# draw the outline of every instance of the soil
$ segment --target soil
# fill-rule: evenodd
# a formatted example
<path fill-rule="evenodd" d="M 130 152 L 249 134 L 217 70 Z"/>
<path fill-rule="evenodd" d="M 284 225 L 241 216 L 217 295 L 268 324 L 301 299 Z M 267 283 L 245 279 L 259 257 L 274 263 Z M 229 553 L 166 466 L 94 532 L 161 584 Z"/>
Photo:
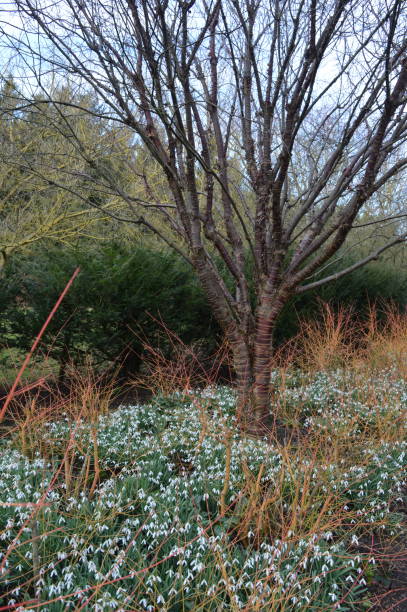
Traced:
<path fill-rule="evenodd" d="M 369 588 L 371 601 L 374 605 L 369 609 L 373 612 L 407 612 L 407 537 L 405 536 L 383 545 L 373 552 L 378 560 L 379 569 Z"/>
<path fill-rule="evenodd" d="M 403 501 L 397 503 L 390 509 L 402 515 L 403 533 L 395 538 L 381 538 L 375 537 L 370 544 L 370 550 L 377 560 L 377 571 L 369 588 L 372 603 L 371 612 L 407 612 L 407 486 L 402 495 Z"/>

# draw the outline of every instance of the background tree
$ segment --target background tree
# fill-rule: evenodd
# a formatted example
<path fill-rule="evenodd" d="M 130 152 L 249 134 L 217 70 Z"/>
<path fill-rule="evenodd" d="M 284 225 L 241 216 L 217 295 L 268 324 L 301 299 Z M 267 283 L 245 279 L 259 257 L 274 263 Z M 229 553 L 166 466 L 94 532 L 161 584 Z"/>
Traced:
<path fill-rule="evenodd" d="M 405 1 L 315 0 L 225 0 L 199 1 L 115 0 L 109 3 L 66 0 L 55 6 L 40 0 L 15 0 L 24 33 L 6 31 L 10 48 L 24 64 L 24 75 L 29 65 L 46 101 L 50 96 L 47 78 L 52 66 L 53 77 L 70 78 L 88 88 L 99 102 L 93 114 L 130 128 L 149 150 L 166 179 L 171 202 L 147 202 L 122 190 L 116 190 L 132 208 L 141 210 L 136 221 L 147 226 L 188 258 L 194 267 L 216 318 L 231 342 L 239 392 L 239 411 L 245 426 L 259 433 L 268 421 L 273 332 L 282 307 L 292 297 L 336 279 L 370 262 L 391 246 L 404 242 L 407 235 L 405 223 L 400 222 L 390 237 L 377 247 L 371 240 L 369 254 L 332 275 L 326 267 L 344 243 L 375 194 L 384 189 L 387 182 L 405 169 L 407 57 Z M 216 252 L 234 280 L 233 291 L 226 285 L 216 264 Z M 248 259 L 253 261 L 255 304 L 250 301 Z M 382 211 L 370 207 L 372 228 L 383 225 Z M 99 169 L 105 183 L 115 190 L 115 176 Z M 171 234 L 165 233 L 146 212 L 160 216 Z M 239 159 L 241 173 L 239 181 L 230 167 L 230 159 Z"/>
<path fill-rule="evenodd" d="M 40 241 L 52 241 L 70 245 L 80 237 L 95 234 L 95 225 L 106 219 L 106 208 L 112 213 L 122 205 L 122 200 L 117 195 L 103 190 L 97 184 L 93 169 L 70 143 L 77 133 L 86 145 L 90 157 L 99 158 L 99 163 L 112 166 L 119 181 L 120 172 L 111 150 L 111 143 L 117 139 L 114 130 L 92 119 L 91 115 L 73 109 L 69 115 L 62 115 L 55 105 L 42 103 L 39 110 L 34 100 L 28 106 L 11 79 L 6 79 L 0 92 L 0 109 L 2 120 L 0 127 L 0 238 L 1 268 L 10 255 L 18 251 L 26 250 Z M 77 97 L 68 87 L 54 91 L 53 98 L 61 104 L 65 101 L 75 101 L 91 109 L 90 96 Z"/>

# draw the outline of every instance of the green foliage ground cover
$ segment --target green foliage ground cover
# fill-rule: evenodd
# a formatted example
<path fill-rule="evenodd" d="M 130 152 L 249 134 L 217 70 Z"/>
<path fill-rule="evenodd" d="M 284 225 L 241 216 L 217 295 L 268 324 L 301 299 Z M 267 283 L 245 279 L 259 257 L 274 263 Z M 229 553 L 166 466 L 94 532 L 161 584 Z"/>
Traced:
<path fill-rule="evenodd" d="M 23 453 L 17 437 L 3 442 L 0 453 L 0 520 L 2 605 L 19 605 L 18 610 L 62 611 L 67 609 L 86 610 L 273 610 L 362 610 L 369 607 L 367 585 L 374 569 L 375 555 L 360 546 L 368 533 L 398 533 L 402 517 L 396 511 L 406 485 L 407 443 L 406 433 L 407 383 L 390 371 L 362 376 L 339 371 L 328 373 L 275 375 L 279 399 L 275 406 L 280 418 L 295 425 L 300 435 L 287 442 L 245 439 L 239 433 L 234 415 L 235 397 L 229 388 L 210 388 L 157 398 L 148 405 L 125 406 L 92 420 L 65 418 L 46 422 L 38 428 L 36 442 Z M 100 477 L 96 488 L 90 493 L 95 464 L 85 471 L 91 448 L 97 448 Z M 73 479 L 66 480 L 64 457 L 69 456 L 75 467 Z"/>

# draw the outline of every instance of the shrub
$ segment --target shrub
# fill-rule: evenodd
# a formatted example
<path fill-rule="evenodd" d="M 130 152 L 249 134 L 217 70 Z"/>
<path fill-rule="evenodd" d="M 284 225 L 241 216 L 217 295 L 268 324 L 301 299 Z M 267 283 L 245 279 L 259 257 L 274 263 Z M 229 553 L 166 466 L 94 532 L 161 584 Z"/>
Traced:
<path fill-rule="evenodd" d="M 160 346 L 163 351 L 170 351 L 170 345 L 165 339 L 164 324 L 184 342 L 189 344 L 200 340 L 207 351 L 215 345 L 218 332 L 205 299 L 187 263 L 171 252 L 154 250 L 142 246 L 132 247 L 113 241 L 105 244 L 83 244 L 74 249 L 51 246 L 46 250 L 42 249 L 23 257 L 15 258 L 7 268 L 3 298 L 3 342 L 26 351 L 76 266 L 81 266 L 81 272 L 56 314 L 43 338 L 43 346 L 47 346 L 47 354 L 57 359 L 60 364 L 62 377 L 69 359 L 79 364 L 90 355 L 95 363 L 112 363 L 118 358 L 122 365 L 122 374 L 128 376 L 137 371 L 142 361 L 144 343 Z"/>
<path fill-rule="evenodd" d="M 379 260 L 357 270 L 350 274 L 317 289 L 292 298 L 281 313 L 275 339 L 278 345 L 300 332 L 301 322 L 307 319 L 314 319 L 324 312 L 320 308 L 321 301 L 330 303 L 334 310 L 343 313 L 352 309 L 353 316 L 357 316 L 359 320 L 369 318 L 371 305 L 375 303 L 385 304 L 391 302 L 398 310 L 403 310 L 407 304 L 407 275 L 401 266 L 392 265 L 388 262 Z M 339 264 L 332 264 L 331 270 L 333 274 L 346 266 L 352 265 L 352 259 L 348 258 Z M 379 318 L 386 319 L 386 307 L 379 314 Z"/>

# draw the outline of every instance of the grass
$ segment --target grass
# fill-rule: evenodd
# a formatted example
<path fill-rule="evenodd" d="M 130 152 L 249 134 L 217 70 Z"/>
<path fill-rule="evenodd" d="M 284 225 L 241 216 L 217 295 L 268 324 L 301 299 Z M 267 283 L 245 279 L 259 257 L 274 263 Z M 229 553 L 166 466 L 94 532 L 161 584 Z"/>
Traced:
<path fill-rule="evenodd" d="M 182 374 L 180 388 L 174 391 L 151 371 L 146 378 L 158 380 L 165 393 L 156 394 L 147 405 L 122 406 L 111 412 L 108 408 L 113 387 L 101 388 L 90 371 L 79 374 L 68 397 L 56 397 L 46 410 L 32 401 L 16 410 L 14 426 L 0 442 L 0 609 L 60 612 L 67 610 L 179 611 L 196 610 L 296 611 L 370 610 L 374 602 L 369 586 L 375 579 L 377 565 L 384 562 L 372 542 L 396 538 L 405 528 L 407 445 L 407 385 L 402 354 L 403 320 L 397 318 L 381 328 L 372 318 L 358 335 L 358 351 L 350 348 L 349 321 L 337 335 L 326 333 L 329 350 L 324 345 L 322 329 L 311 358 L 299 368 L 295 357 L 288 368 L 274 369 L 273 411 L 294 433 L 287 439 L 256 440 L 242 437 L 236 425 L 234 389 L 211 386 L 192 390 L 188 376 Z M 332 343 L 349 344 L 338 362 Z M 305 355 L 308 330 L 304 328 L 301 353 Z M 322 355 L 335 355 L 335 363 L 322 361 Z M 325 326 L 338 324 L 333 315 Z"/>

